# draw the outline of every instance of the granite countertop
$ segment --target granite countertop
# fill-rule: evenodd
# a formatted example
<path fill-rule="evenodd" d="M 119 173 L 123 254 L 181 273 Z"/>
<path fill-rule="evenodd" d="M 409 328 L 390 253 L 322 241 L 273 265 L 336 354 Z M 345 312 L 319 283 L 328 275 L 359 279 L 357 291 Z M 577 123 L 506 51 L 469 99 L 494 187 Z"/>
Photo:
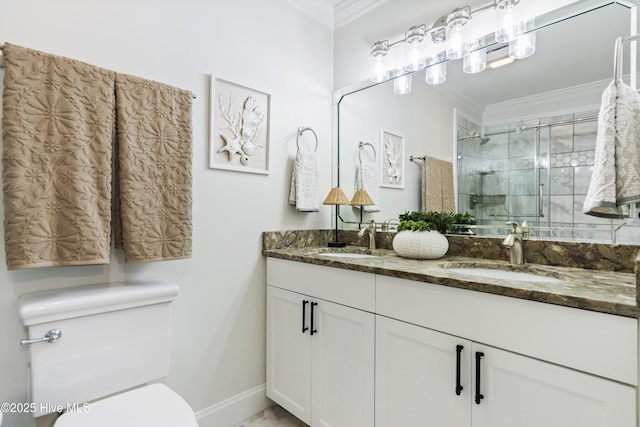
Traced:
<path fill-rule="evenodd" d="M 636 302 L 636 274 L 531 264 L 518 266 L 502 261 L 456 256 L 447 256 L 434 260 L 415 260 L 398 257 L 393 250 L 383 249 L 373 251 L 374 257 L 333 257 L 322 254 L 329 252 L 370 253 L 366 248 L 357 246 L 342 248 L 312 247 L 305 247 L 278 249 L 264 249 L 263 255 L 270 257 L 371 273 L 494 294 L 635 318 L 640 317 L 640 309 Z M 509 271 L 534 273 L 561 280 L 553 282 L 508 280 L 494 278 L 473 276 L 447 270 L 456 267 L 490 268 Z"/>

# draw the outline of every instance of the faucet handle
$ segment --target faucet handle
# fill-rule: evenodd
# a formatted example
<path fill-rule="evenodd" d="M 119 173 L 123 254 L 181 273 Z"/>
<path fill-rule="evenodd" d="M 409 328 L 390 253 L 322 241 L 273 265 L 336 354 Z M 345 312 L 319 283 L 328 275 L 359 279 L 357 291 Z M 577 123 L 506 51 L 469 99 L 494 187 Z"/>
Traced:
<path fill-rule="evenodd" d="M 512 233 L 516 234 L 520 231 L 518 230 L 519 226 L 518 223 L 514 221 L 508 221 L 504 224 L 509 225 L 513 226 L 512 227 Z"/>

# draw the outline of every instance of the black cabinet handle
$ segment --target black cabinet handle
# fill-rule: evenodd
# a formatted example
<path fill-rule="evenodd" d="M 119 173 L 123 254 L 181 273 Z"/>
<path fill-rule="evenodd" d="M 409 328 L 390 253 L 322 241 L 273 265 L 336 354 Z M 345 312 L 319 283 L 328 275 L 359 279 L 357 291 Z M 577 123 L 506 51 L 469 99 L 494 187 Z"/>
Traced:
<path fill-rule="evenodd" d="M 306 305 L 310 302 L 307 300 L 303 300 L 302 303 L 302 332 L 303 334 L 310 328 L 306 327 Z"/>
<path fill-rule="evenodd" d="M 480 404 L 484 397 L 481 393 L 481 359 L 485 354 L 482 352 L 476 352 L 475 354 L 476 368 L 475 401 L 476 404 Z"/>
<path fill-rule="evenodd" d="M 318 332 L 317 329 L 314 328 L 314 307 L 318 305 L 319 304 L 315 302 L 311 302 L 311 311 L 310 316 L 311 318 L 310 322 L 311 326 L 310 335 L 314 335 L 313 334 Z"/>
<path fill-rule="evenodd" d="M 456 395 L 460 396 L 463 389 L 463 387 L 461 384 L 461 353 L 464 347 L 461 345 L 457 345 L 456 348 L 457 355 L 456 358 Z"/>

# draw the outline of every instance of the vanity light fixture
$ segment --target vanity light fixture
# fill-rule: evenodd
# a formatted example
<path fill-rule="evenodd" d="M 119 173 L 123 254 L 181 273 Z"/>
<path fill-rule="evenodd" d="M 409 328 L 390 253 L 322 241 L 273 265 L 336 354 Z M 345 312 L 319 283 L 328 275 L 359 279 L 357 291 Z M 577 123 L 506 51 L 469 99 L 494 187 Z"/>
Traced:
<path fill-rule="evenodd" d="M 371 69 L 370 80 L 373 82 L 383 82 L 389 78 L 389 71 L 385 63 L 385 58 L 389 50 L 388 42 L 386 40 L 377 42 L 372 45 L 370 55 Z"/>
<path fill-rule="evenodd" d="M 496 0 L 495 2 L 496 16 L 499 26 L 495 33 L 495 38 L 497 42 L 510 42 L 514 40 L 519 36 L 524 33 L 524 22 L 522 16 L 522 9 L 521 0 Z"/>
<path fill-rule="evenodd" d="M 470 46 L 471 52 L 463 58 L 463 72 L 471 74 L 482 72 L 486 67 L 487 50 L 484 46 L 483 48 L 480 40 L 475 40 Z"/>
<path fill-rule="evenodd" d="M 446 55 L 447 59 L 459 59 L 464 57 L 469 54 L 469 47 L 470 43 L 469 38 L 469 30 L 471 15 L 470 9 L 467 5 L 467 7 L 456 9 L 447 16 L 446 25 L 446 32 L 445 30 L 447 44 Z"/>
<path fill-rule="evenodd" d="M 424 25 L 411 27 L 405 34 L 405 41 L 404 46 L 405 52 L 405 56 L 408 60 L 405 66 L 405 70 L 410 72 L 417 71 L 425 67 L 426 63 L 426 58 L 423 54 L 421 47 L 424 39 L 426 29 Z"/>
<path fill-rule="evenodd" d="M 446 61 L 463 58 L 463 70 L 467 73 L 479 73 L 487 67 L 486 56 L 486 46 L 496 43 L 509 43 L 511 55 L 516 59 L 526 58 L 535 52 L 535 34 L 533 21 L 525 22 L 523 10 L 523 0 L 494 0 L 489 3 L 472 10 L 470 6 L 459 7 L 439 18 L 429 28 L 424 24 L 411 27 L 401 40 L 391 43 L 387 40 L 375 42 L 371 47 L 370 54 L 371 67 L 370 80 L 374 82 L 381 82 L 394 77 L 394 92 L 402 94 L 411 92 L 411 73 L 426 68 L 425 82 L 429 84 L 440 84 L 446 80 Z M 486 27 L 478 29 L 476 24 L 472 24 L 474 16 L 486 15 L 492 9 L 498 26 L 487 25 L 492 19 L 480 19 L 480 23 Z M 392 54 L 391 49 L 399 51 Z"/>
<path fill-rule="evenodd" d="M 528 22 L 525 28 L 529 31 L 520 35 L 513 40 L 509 44 L 509 55 L 517 59 L 523 59 L 528 57 L 535 53 L 536 45 L 536 36 L 534 31 L 532 31 L 534 26 L 533 22 Z"/>
<path fill-rule="evenodd" d="M 425 82 L 428 84 L 435 85 L 443 83 L 446 79 L 446 62 L 442 61 L 437 63 L 426 68 L 425 78 Z"/>
<path fill-rule="evenodd" d="M 399 94 L 407 94 L 411 92 L 412 88 L 412 74 L 403 74 L 394 80 L 394 93 Z"/>

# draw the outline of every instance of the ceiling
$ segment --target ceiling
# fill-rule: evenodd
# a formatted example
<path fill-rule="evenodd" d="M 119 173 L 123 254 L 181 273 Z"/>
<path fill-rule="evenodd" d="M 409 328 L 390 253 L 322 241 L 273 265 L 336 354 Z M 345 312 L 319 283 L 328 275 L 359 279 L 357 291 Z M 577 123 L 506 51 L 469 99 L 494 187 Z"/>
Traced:
<path fill-rule="evenodd" d="M 297 7 L 322 23 L 332 28 L 337 28 L 348 23 L 387 2 L 389 0 L 287 0 L 288 2 Z"/>

